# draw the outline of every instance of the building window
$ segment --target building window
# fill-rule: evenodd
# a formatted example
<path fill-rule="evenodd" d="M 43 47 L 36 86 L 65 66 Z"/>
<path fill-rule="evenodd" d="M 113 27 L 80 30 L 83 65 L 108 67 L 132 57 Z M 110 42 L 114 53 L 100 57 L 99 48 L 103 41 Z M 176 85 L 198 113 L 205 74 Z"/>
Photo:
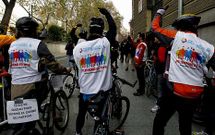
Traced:
<path fill-rule="evenodd" d="M 138 13 L 140 13 L 143 9 L 143 0 L 139 0 L 138 3 Z"/>

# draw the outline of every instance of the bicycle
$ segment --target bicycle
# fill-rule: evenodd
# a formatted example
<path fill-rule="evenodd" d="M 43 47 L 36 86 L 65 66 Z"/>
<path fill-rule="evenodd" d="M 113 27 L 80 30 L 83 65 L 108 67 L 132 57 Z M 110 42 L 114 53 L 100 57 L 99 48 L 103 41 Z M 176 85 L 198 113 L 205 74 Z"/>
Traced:
<path fill-rule="evenodd" d="M 125 96 L 121 96 L 122 91 L 120 83 L 128 85 L 132 87 L 136 86 L 137 81 L 133 84 L 132 84 L 121 78 L 120 78 L 115 74 L 113 74 L 113 88 L 106 93 L 107 92 L 101 92 L 96 95 L 89 100 L 89 104 L 88 111 L 93 118 L 96 122 L 95 126 L 94 127 L 94 135 L 107 135 L 121 132 L 120 129 L 123 125 L 127 118 L 129 111 L 130 107 L 130 103 L 129 99 Z"/>
<path fill-rule="evenodd" d="M 152 60 L 146 60 L 146 63 L 144 69 L 145 86 L 145 92 L 147 97 L 148 97 L 152 95 L 156 97 L 157 96 L 156 87 L 156 73 L 154 65 L 154 61 Z"/>
<path fill-rule="evenodd" d="M 34 126 L 33 130 L 37 130 L 35 132 L 39 133 L 38 134 L 42 132 L 42 135 L 53 135 L 54 133 L 54 127 L 60 131 L 64 131 L 68 124 L 69 118 L 69 107 L 68 100 L 65 93 L 62 89 L 62 87 L 58 88 L 55 88 L 54 85 L 60 78 L 54 82 L 52 81 L 56 79 L 56 76 L 60 76 L 69 75 L 71 74 L 49 74 L 49 77 L 47 82 L 48 88 L 48 94 L 46 98 L 38 108 L 40 115 L 39 114 L 40 118 L 35 123 L 35 125 L 38 124 L 39 129 Z M 27 99 L 36 98 L 33 96 L 37 94 L 37 92 L 33 90 L 24 95 L 20 96 L 14 100 L 15 102 L 19 100 L 22 101 L 23 99 Z M 25 129 L 22 128 L 20 129 L 15 130 L 16 133 L 20 133 L 24 132 L 25 134 Z M 6 124 L 9 122 L 6 119 L 5 122 L 1 125 Z"/>
<path fill-rule="evenodd" d="M 49 135 L 50 133 L 52 134 L 54 126 L 60 131 L 64 131 L 68 124 L 69 120 L 69 106 L 68 99 L 65 93 L 62 88 L 63 87 L 57 88 L 55 88 L 56 82 L 61 82 L 59 81 L 63 78 L 54 78 L 58 76 L 60 76 L 62 77 L 66 75 L 67 76 L 72 76 L 72 74 L 49 74 L 48 85 L 49 90 L 49 94 L 45 101 L 41 104 L 41 107 L 40 107 L 42 115 L 42 120 L 45 121 L 45 127 L 43 123 L 39 121 L 38 124 L 39 126 L 42 130 L 44 135 L 48 134 Z M 53 81 L 54 80 L 56 81 Z"/>
<path fill-rule="evenodd" d="M 77 65 L 76 65 L 74 60 L 70 60 L 69 63 L 70 61 L 73 65 L 73 70 L 72 75 L 68 75 L 63 78 L 63 89 L 66 94 L 66 95 L 69 99 L 72 95 L 76 87 L 77 88 L 79 89 L 78 78 L 78 69 Z"/>

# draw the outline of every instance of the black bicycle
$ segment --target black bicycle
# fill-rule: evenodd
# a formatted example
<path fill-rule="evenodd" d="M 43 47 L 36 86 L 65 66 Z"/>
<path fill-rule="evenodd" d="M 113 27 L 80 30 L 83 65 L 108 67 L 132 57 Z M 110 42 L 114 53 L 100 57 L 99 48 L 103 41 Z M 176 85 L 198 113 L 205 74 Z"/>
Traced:
<path fill-rule="evenodd" d="M 55 84 L 56 86 L 56 82 L 60 82 L 64 76 L 70 76 L 73 74 L 49 74 L 48 84 L 49 92 L 48 96 L 45 101 L 41 104 L 40 110 L 41 114 L 41 118 L 39 122 L 38 123 L 39 126 L 42 130 L 44 135 L 48 135 L 53 134 L 54 126 L 59 130 L 62 131 L 64 131 L 68 124 L 69 118 L 69 106 L 68 99 L 65 93 L 62 88 L 63 87 L 54 87 Z"/>
<path fill-rule="evenodd" d="M 113 74 L 113 88 L 107 92 L 101 92 L 99 93 L 89 101 L 89 106 L 88 111 L 90 114 L 94 119 L 96 121 L 94 129 L 94 135 L 108 135 L 113 134 L 119 132 L 121 132 L 121 128 L 126 120 L 129 112 L 130 107 L 130 103 L 129 99 L 125 96 L 121 96 L 122 91 L 121 87 L 121 83 L 124 84 L 134 87 L 136 85 L 137 81 L 133 84 L 132 84 L 121 78 L 120 78 L 115 74 Z"/>
<path fill-rule="evenodd" d="M 69 63 L 70 61 L 73 65 L 73 70 L 72 75 L 68 75 L 63 78 L 63 89 L 66 94 L 66 95 L 69 99 L 72 95 L 75 89 L 75 88 L 79 89 L 78 78 L 78 69 L 77 65 L 76 65 L 74 60 L 70 60 Z"/>
<path fill-rule="evenodd" d="M 27 134 L 27 130 L 29 130 L 24 128 L 26 127 L 30 127 L 32 131 L 33 132 L 37 134 L 48 135 L 53 135 L 54 133 L 54 128 L 55 126 L 58 130 L 62 131 L 67 127 L 69 119 L 69 108 L 68 99 L 65 93 L 62 89 L 62 87 L 57 88 L 53 86 L 56 85 L 56 81 L 62 80 L 62 76 L 69 75 L 71 74 L 49 74 L 49 78 L 47 83 L 48 87 L 48 93 L 46 98 L 38 108 L 40 115 L 38 116 L 40 116 L 39 120 L 35 122 L 25 123 L 22 124 L 21 128 L 17 128 L 14 129 L 14 133 L 18 135 L 23 134 Z M 21 104 L 23 99 L 29 99 L 37 97 L 38 93 L 36 90 L 31 90 L 31 91 L 15 99 L 15 102 L 18 103 L 18 100 Z M 4 125 L 8 123 L 8 119 L 4 119 L 3 123 L 2 121 L 0 125 L 0 126 Z M 38 124 L 37 128 L 35 128 L 36 123 Z M 20 125 L 17 125 L 17 127 L 20 127 Z M 58 78 L 57 80 L 55 79 Z"/>

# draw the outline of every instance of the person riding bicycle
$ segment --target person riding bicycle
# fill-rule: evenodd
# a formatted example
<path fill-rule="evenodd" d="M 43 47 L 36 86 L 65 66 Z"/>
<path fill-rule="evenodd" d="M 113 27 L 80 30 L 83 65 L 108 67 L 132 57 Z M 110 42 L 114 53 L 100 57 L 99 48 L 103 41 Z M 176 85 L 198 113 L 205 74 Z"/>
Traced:
<path fill-rule="evenodd" d="M 100 13 L 104 15 L 105 15 L 106 18 L 109 26 L 109 29 L 105 36 L 103 36 L 104 24 L 104 22 L 102 18 L 94 18 L 96 17 L 91 18 L 89 28 L 89 35 L 86 42 L 83 42 L 79 44 L 75 47 L 73 52 L 75 61 L 78 67 L 79 71 L 80 98 L 79 101 L 79 110 L 76 122 L 76 135 L 78 135 L 82 134 L 81 131 L 85 121 L 85 116 L 87 111 L 88 103 L 89 98 L 95 95 L 100 91 L 104 91 L 106 92 L 112 88 L 112 77 L 111 66 L 110 53 L 111 45 L 114 45 L 115 41 L 116 33 L 116 24 L 108 10 L 104 8 L 99 8 Z"/>
<path fill-rule="evenodd" d="M 18 19 L 16 23 L 16 31 L 17 29 L 16 37 L 18 39 L 11 44 L 8 52 L 9 54 L 10 63 L 9 68 L 9 72 L 12 76 L 11 97 L 12 101 L 18 97 L 30 98 L 36 98 L 39 106 L 46 97 L 47 97 L 48 91 L 47 81 L 48 77 L 47 68 L 55 73 L 69 73 L 70 69 L 62 66 L 57 62 L 45 43 L 38 39 L 37 29 L 39 25 L 33 18 L 27 17 L 23 17 Z M 33 127 L 34 129 L 35 122 L 29 122 L 31 123 L 22 124 L 25 126 L 20 130 L 19 130 L 17 134 L 28 134 Z M 30 97 L 25 97 L 25 95 L 29 96 Z"/>
<path fill-rule="evenodd" d="M 164 128 L 172 115 L 177 111 L 179 115 L 179 129 L 181 135 L 191 135 L 192 118 L 193 112 L 198 102 L 200 97 L 204 90 L 203 86 L 203 82 L 204 68 L 206 64 L 214 70 L 215 70 L 215 59 L 214 46 L 205 41 L 198 37 L 197 32 L 197 28 L 200 21 L 201 17 L 191 14 L 186 14 L 179 17 L 174 21 L 172 25 L 175 29 L 169 29 L 161 28 L 160 25 L 161 18 L 165 11 L 164 9 L 159 9 L 156 14 L 152 22 L 152 29 L 156 36 L 161 42 L 167 46 L 171 45 L 170 58 L 170 63 L 168 71 L 168 80 L 172 85 L 173 95 L 169 96 L 164 100 L 160 104 L 160 108 L 157 113 L 154 120 L 153 129 L 153 135 L 164 135 Z"/>

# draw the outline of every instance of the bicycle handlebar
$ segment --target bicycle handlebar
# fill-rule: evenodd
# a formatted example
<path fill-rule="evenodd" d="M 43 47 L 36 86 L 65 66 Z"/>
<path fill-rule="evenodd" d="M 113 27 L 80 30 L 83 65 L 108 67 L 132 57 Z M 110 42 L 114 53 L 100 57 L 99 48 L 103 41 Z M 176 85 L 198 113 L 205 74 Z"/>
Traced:
<path fill-rule="evenodd" d="M 73 76 L 75 76 L 71 73 L 49 73 L 49 80 L 54 76 L 62 75 Z"/>
<path fill-rule="evenodd" d="M 114 78 L 119 80 L 120 81 L 124 84 L 128 85 L 133 88 L 134 88 L 137 82 L 137 80 L 132 84 L 124 79 L 123 79 L 119 77 L 115 74 L 113 74 L 113 76 Z"/>

